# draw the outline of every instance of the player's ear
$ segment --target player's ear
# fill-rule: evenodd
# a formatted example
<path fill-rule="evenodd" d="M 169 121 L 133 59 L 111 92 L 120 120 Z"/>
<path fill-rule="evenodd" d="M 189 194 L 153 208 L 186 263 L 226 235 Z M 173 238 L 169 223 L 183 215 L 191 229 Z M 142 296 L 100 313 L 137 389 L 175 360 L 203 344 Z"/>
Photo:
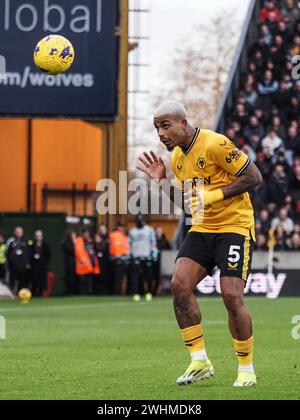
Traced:
<path fill-rule="evenodd" d="M 187 124 L 187 120 L 186 119 L 182 119 L 184 120 L 181 120 L 181 124 L 183 128 L 186 128 L 188 123 Z"/>

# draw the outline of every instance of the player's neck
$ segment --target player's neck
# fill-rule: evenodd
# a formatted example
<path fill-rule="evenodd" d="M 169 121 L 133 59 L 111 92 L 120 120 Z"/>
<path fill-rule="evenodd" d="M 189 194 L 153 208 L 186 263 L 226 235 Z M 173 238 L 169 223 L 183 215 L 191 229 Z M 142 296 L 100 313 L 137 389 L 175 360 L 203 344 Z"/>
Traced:
<path fill-rule="evenodd" d="M 195 128 L 190 125 L 188 125 L 186 129 L 187 132 L 185 138 L 182 143 L 182 145 L 181 147 L 183 151 L 185 151 L 189 149 L 194 139 L 195 131 L 196 133 L 196 128 Z"/>

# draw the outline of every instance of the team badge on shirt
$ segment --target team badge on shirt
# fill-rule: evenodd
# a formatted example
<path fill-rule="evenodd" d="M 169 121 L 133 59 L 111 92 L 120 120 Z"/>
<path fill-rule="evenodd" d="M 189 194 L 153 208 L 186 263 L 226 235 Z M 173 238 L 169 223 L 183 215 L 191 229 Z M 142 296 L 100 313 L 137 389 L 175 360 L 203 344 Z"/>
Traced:
<path fill-rule="evenodd" d="M 204 158 L 198 158 L 197 164 L 200 169 L 204 169 L 206 166 L 206 162 Z"/>

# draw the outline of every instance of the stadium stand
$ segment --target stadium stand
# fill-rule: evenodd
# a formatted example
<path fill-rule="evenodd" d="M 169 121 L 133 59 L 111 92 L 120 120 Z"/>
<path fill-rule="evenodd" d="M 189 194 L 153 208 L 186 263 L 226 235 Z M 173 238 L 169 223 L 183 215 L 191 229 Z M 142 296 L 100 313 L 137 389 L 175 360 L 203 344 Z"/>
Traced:
<path fill-rule="evenodd" d="M 266 250 L 269 227 L 274 228 L 276 240 L 275 251 L 296 251 L 300 249 L 300 78 L 295 78 L 293 57 L 300 54 L 300 10 L 298 1 L 285 0 L 283 1 L 252 1 L 249 10 L 236 56 L 218 114 L 215 126 L 216 131 L 223 132 L 239 147 L 248 154 L 262 172 L 264 180 L 263 185 L 251 194 L 256 214 L 257 250 Z"/>

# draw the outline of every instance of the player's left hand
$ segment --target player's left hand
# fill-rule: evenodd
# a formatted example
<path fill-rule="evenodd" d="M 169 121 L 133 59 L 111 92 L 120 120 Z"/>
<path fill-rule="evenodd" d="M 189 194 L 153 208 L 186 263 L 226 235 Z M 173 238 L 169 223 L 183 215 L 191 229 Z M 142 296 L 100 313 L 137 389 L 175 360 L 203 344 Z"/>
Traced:
<path fill-rule="evenodd" d="M 199 212 L 205 208 L 215 203 L 224 199 L 224 195 L 222 189 L 212 190 L 214 191 L 208 191 L 204 189 L 190 189 L 184 193 L 184 199 L 185 209 L 189 209 L 190 213 L 193 214 Z"/>

